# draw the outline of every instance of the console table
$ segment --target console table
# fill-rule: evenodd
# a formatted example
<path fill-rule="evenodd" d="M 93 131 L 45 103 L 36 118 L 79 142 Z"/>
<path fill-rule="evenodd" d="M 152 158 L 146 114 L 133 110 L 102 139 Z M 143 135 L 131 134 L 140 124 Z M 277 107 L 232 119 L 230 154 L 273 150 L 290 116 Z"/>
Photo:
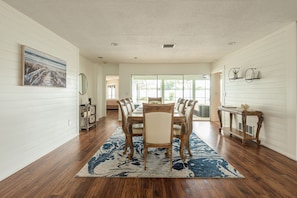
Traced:
<path fill-rule="evenodd" d="M 220 122 L 220 126 L 219 130 L 221 133 L 221 130 L 229 132 L 231 136 L 234 135 L 242 139 L 243 146 L 246 142 L 246 140 L 255 140 L 258 145 L 262 142 L 259 139 L 259 135 L 263 120 L 263 113 L 260 111 L 253 111 L 245 110 L 241 108 L 233 107 L 229 107 L 219 106 L 218 109 L 218 114 Z M 256 136 L 252 136 L 252 135 L 246 133 L 246 122 L 247 116 L 257 116 L 258 118 Z M 242 131 L 232 128 L 232 119 L 234 114 L 241 115 L 242 117 Z M 229 112 L 230 118 L 230 126 L 228 127 L 223 127 L 222 120 L 222 111 Z"/>

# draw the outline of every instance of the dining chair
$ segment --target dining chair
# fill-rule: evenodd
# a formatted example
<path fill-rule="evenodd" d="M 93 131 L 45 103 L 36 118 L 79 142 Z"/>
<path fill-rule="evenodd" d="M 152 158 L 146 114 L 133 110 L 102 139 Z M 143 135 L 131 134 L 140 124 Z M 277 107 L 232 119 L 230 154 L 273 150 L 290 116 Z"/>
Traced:
<path fill-rule="evenodd" d="M 126 104 L 128 110 L 128 114 L 131 114 L 133 110 L 133 108 L 131 102 L 129 98 L 125 98 L 124 100 Z"/>
<path fill-rule="evenodd" d="M 148 97 L 148 103 L 151 104 L 161 104 L 162 102 L 162 97 L 158 97 L 152 98 L 154 97 Z"/>
<path fill-rule="evenodd" d="M 187 107 L 185 111 L 186 122 L 185 125 L 182 125 L 174 124 L 173 129 L 173 135 L 175 138 L 179 138 L 181 142 L 181 151 L 183 151 L 183 147 L 185 146 L 188 151 L 188 153 L 191 157 L 192 155 L 190 149 L 190 136 L 192 132 L 193 128 L 193 118 L 194 110 L 195 106 L 198 101 L 196 100 L 190 100 Z"/>
<path fill-rule="evenodd" d="M 143 136 L 144 152 L 144 170 L 146 170 L 146 164 L 148 149 L 148 147 L 161 148 L 167 148 L 167 155 L 170 160 L 170 172 L 172 169 L 172 153 L 173 131 L 173 120 L 174 104 L 143 104 L 144 124 Z"/>
<path fill-rule="evenodd" d="M 185 112 L 186 105 L 188 100 L 184 99 L 181 99 L 177 108 L 177 109 L 180 113 L 184 114 Z"/>
<path fill-rule="evenodd" d="M 140 124 L 133 124 L 131 128 L 132 129 L 129 129 L 127 121 L 128 117 L 128 104 L 127 104 L 125 99 L 120 99 L 122 100 L 118 100 L 118 103 L 121 111 L 122 119 L 122 129 L 125 135 L 125 148 L 123 154 L 126 154 L 128 147 L 131 149 L 132 148 L 134 148 L 130 146 L 133 144 L 132 137 L 135 136 L 142 136 L 143 132 L 143 124 L 139 123 Z"/>
<path fill-rule="evenodd" d="M 133 112 L 135 110 L 135 106 L 133 102 L 132 98 L 127 98 L 129 99 L 132 110 Z"/>
<path fill-rule="evenodd" d="M 178 98 L 178 99 L 175 104 L 175 108 L 177 109 L 182 98 Z"/>
<path fill-rule="evenodd" d="M 199 101 L 195 100 L 188 100 L 186 107 L 187 106 L 192 106 L 195 102 L 195 104 Z"/>

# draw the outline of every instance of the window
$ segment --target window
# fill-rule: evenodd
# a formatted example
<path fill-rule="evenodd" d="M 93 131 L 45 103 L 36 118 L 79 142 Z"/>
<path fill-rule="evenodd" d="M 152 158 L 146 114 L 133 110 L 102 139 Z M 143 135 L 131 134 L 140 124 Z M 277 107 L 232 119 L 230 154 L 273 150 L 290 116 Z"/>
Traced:
<path fill-rule="evenodd" d="M 159 96 L 163 98 L 164 103 L 172 103 L 176 102 L 179 97 L 183 97 L 183 76 L 179 75 L 159 75 L 158 77 L 161 87 L 161 93 L 163 93 Z"/>
<path fill-rule="evenodd" d="M 210 80 L 208 75 L 132 75 L 132 96 L 133 100 L 137 103 L 141 103 L 146 102 L 148 97 L 162 97 L 164 102 L 165 103 L 169 103 L 176 102 L 178 98 L 193 99 L 198 100 L 198 104 L 205 104 L 209 105 L 210 93 Z"/>
<path fill-rule="evenodd" d="M 158 84 L 157 78 L 156 76 L 152 76 L 146 75 L 144 76 L 133 76 L 132 79 L 132 97 L 134 102 L 135 100 L 138 104 L 139 103 L 147 102 L 147 97 L 158 97 L 158 87 L 157 82 Z"/>
<path fill-rule="evenodd" d="M 200 80 L 195 80 L 195 96 L 196 100 L 198 100 L 200 104 L 205 104 L 209 105 L 210 95 L 210 80 L 206 79 L 202 79 Z"/>
<path fill-rule="evenodd" d="M 116 89 L 115 91 L 115 85 L 107 85 L 108 99 L 115 99 L 115 93 Z"/>

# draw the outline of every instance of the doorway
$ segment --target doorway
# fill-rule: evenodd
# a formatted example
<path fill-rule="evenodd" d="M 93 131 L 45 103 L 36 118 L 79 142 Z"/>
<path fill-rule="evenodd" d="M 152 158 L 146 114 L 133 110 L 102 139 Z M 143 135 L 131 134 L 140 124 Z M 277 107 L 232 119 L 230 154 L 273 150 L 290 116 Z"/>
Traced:
<path fill-rule="evenodd" d="M 106 77 L 106 110 L 118 110 L 118 106 L 117 101 L 119 98 L 119 76 L 115 75 L 109 75 L 107 76 Z"/>
<path fill-rule="evenodd" d="M 211 76 L 211 106 L 210 120 L 218 123 L 219 119 L 217 112 L 217 107 L 221 105 L 222 103 L 222 93 L 223 87 L 222 72 L 216 72 L 218 73 L 213 73 Z"/>

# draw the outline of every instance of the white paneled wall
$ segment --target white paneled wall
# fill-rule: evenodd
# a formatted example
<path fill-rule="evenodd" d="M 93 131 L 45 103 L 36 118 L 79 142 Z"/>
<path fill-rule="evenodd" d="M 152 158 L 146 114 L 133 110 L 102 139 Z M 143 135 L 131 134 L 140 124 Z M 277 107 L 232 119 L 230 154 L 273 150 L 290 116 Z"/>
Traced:
<path fill-rule="evenodd" d="M 88 85 L 87 92 L 85 95 L 80 95 L 80 104 L 85 104 L 85 98 L 91 98 L 92 100 L 92 104 L 96 104 L 97 98 L 96 92 L 97 88 L 97 75 L 96 68 L 98 67 L 96 64 L 81 56 L 80 55 L 80 59 L 79 63 L 80 63 L 79 69 L 79 73 L 84 73 L 86 76 L 88 81 Z"/>
<path fill-rule="evenodd" d="M 213 65 L 212 72 L 224 70 L 224 90 L 225 97 L 224 99 L 225 105 L 232 105 L 239 106 L 243 103 L 249 104 L 251 108 L 263 111 L 264 115 L 264 123 L 260 134 L 260 138 L 263 144 L 270 148 L 283 154 L 293 159 L 297 159 L 296 148 L 296 58 L 297 54 L 296 47 L 296 23 L 292 23 L 286 27 L 240 50 L 225 57 L 214 64 Z M 228 80 L 228 73 L 231 67 L 240 67 L 243 71 L 251 67 L 256 68 L 261 72 L 262 78 L 258 80 L 248 83 L 243 79 L 232 81 Z M 250 119 L 248 124 L 256 127 L 256 119 Z M 229 116 L 225 116 L 225 122 L 227 125 Z"/>
<path fill-rule="evenodd" d="M 0 107 L 1 111 L 0 116 L 0 181 L 61 145 L 67 141 L 78 135 L 78 93 L 77 84 L 79 60 L 79 49 L 63 39 L 39 24 L 4 3 L 0 0 Z M 21 59 L 21 45 L 26 45 L 33 48 L 64 60 L 67 62 L 67 88 L 55 88 L 22 86 L 21 79 L 22 74 Z"/>

